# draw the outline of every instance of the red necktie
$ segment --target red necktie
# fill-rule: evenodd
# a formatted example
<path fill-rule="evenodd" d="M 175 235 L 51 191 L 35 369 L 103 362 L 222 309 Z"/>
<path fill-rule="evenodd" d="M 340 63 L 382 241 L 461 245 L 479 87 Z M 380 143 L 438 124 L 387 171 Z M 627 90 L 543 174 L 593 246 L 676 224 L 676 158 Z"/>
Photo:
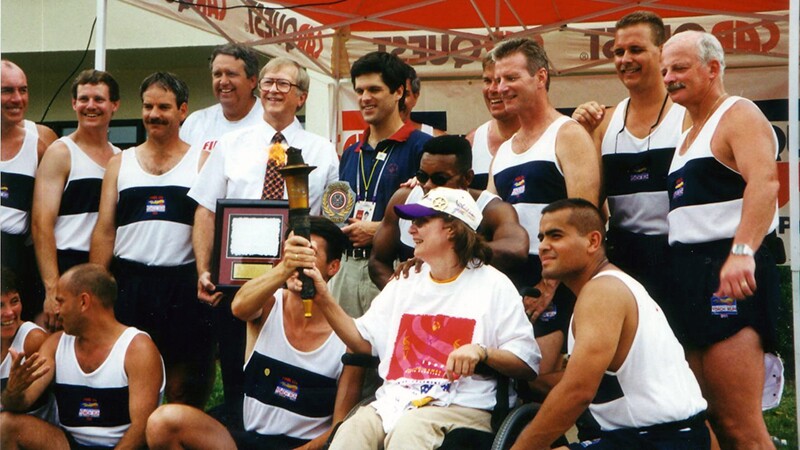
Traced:
<path fill-rule="evenodd" d="M 282 148 L 278 149 L 276 146 L 282 147 L 285 139 L 281 132 L 276 132 L 272 139 L 272 145 L 270 149 L 264 180 L 264 184 L 262 194 L 262 199 L 275 200 L 283 199 L 284 189 L 284 180 L 278 170 L 285 165 L 285 150 Z"/>

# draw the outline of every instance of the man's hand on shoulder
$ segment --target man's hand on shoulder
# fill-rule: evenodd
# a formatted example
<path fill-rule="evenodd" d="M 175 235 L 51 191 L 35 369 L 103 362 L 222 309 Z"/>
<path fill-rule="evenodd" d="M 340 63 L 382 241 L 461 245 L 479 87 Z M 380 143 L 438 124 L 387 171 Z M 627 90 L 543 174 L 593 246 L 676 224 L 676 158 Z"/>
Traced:
<path fill-rule="evenodd" d="M 578 106 L 574 111 L 572 115 L 572 118 L 582 125 L 591 135 L 602 121 L 605 115 L 607 107 L 595 101 L 589 101 Z"/>

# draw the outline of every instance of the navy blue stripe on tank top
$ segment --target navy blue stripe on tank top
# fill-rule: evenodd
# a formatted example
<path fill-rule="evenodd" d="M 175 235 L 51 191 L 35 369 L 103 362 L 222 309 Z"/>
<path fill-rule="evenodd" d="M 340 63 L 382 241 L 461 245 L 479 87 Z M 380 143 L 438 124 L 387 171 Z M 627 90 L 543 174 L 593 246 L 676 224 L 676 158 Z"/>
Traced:
<path fill-rule="evenodd" d="M 116 226 L 123 226 L 138 222 L 151 220 L 168 221 L 192 226 L 197 203 L 186 195 L 190 187 L 178 186 L 141 186 L 122 190 L 119 194 L 119 198 L 116 213 Z"/>
<path fill-rule="evenodd" d="M 667 177 L 674 152 L 674 148 L 662 148 L 640 153 L 627 153 L 607 154 L 602 156 L 603 170 L 603 179 L 607 195 L 614 196 L 635 194 L 643 192 L 661 192 L 667 189 Z"/>
<path fill-rule="evenodd" d="M 128 387 L 106 388 L 92 388 L 86 386 L 55 384 L 55 393 L 60 423 L 65 426 L 72 427 L 109 427 L 125 425 L 130 423 L 129 408 L 129 392 Z"/>
<path fill-rule="evenodd" d="M 34 181 L 34 177 L 16 173 L 10 173 L 2 172 L 2 193 L 0 196 L 0 205 L 22 211 L 30 211 L 32 204 Z"/>
<path fill-rule="evenodd" d="M 94 213 L 99 211 L 99 207 L 102 183 L 102 179 L 98 178 L 84 178 L 70 181 L 67 186 L 62 196 L 59 212 L 59 216 L 87 213 Z"/>
<path fill-rule="evenodd" d="M 498 195 L 508 203 L 548 204 L 558 199 L 566 198 L 567 194 L 564 179 L 553 162 L 537 160 L 514 166 L 499 172 L 495 176 L 495 184 L 498 190 Z"/>
<path fill-rule="evenodd" d="M 669 175 L 668 180 L 668 190 L 670 201 L 670 211 L 686 206 L 710 204 L 742 199 L 746 184 L 741 176 L 728 168 L 712 157 L 689 160 L 685 166 Z"/>
<path fill-rule="evenodd" d="M 333 414 L 337 387 L 337 380 L 282 362 L 254 351 L 245 369 L 245 394 L 264 404 L 271 405 L 307 417 L 325 417 Z"/>
<path fill-rule="evenodd" d="M 604 404 L 618 399 L 624 396 L 620 383 L 616 376 L 608 374 L 604 374 L 597 391 L 595 397 L 592 401 L 592 404 Z"/>

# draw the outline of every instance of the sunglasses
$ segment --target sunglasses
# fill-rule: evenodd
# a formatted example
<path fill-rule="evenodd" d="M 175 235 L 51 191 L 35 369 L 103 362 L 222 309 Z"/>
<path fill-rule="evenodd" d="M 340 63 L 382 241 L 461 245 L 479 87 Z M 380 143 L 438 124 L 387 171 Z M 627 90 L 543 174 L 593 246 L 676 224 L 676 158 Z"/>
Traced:
<path fill-rule="evenodd" d="M 449 180 L 457 175 L 449 175 L 439 172 L 430 175 L 425 172 L 419 169 L 416 173 L 416 177 L 420 184 L 425 184 L 430 179 L 433 184 L 437 186 L 442 186 L 446 184 Z"/>

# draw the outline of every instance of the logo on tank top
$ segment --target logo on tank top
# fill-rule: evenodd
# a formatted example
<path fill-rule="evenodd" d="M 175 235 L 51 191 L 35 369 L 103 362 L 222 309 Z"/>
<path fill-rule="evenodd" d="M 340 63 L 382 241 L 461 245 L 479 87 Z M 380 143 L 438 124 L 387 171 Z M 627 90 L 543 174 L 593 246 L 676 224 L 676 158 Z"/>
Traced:
<path fill-rule="evenodd" d="M 675 182 L 674 190 L 672 196 L 672 200 L 682 197 L 684 193 L 684 182 L 683 178 L 678 178 Z"/>
<path fill-rule="evenodd" d="M 517 197 L 523 195 L 525 191 L 525 180 L 524 176 L 520 175 L 520 176 L 516 177 L 512 185 L 512 189 L 509 197 Z"/>
<path fill-rule="evenodd" d="M 155 215 L 166 212 L 166 207 L 165 200 L 163 196 L 152 196 L 147 200 L 146 209 L 146 213 L 149 214 Z"/>
<path fill-rule="evenodd" d="M 640 166 L 638 167 L 634 167 L 630 172 L 630 181 L 632 182 L 645 181 L 649 180 L 649 172 L 647 166 Z"/>
<path fill-rule="evenodd" d="M 78 413 L 78 417 L 90 420 L 100 418 L 100 408 L 99 404 L 97 400 L 92 398 L 85 398 L 81 401 Z"/>
<path fill-rule="evenodd" d="M 7 186 L 4 186 L 0 187 L 0 198 L 4 199 L 8 199 L 9 197 L 9 190 Z"/>
<path fill-rule="evenodd" d="M 278 397 L 285 398 L 292 401 L 296 401 L 297 399 L 299 387 L 297 382 L 292 379 L 287 377 L 283 377 L 278 383 L 274 392 Z"/>

